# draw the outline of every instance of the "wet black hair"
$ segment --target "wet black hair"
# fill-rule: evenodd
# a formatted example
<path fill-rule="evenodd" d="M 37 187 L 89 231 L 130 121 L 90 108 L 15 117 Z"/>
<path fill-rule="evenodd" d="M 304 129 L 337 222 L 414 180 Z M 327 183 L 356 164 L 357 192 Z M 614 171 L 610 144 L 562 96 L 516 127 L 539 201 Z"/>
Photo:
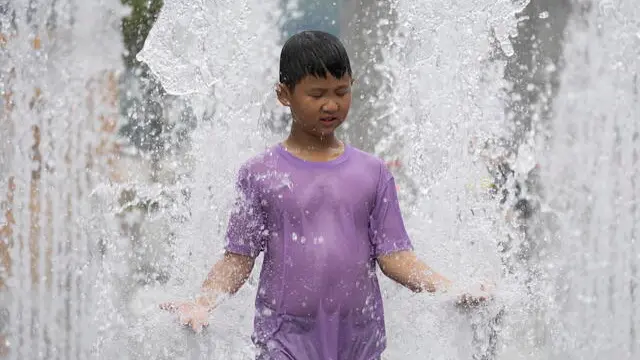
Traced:
<path fill-rule="evenodd" d="M 281 51 L 280 60 L 279 82 L 292 89 L 305 77 L 309 75 L 317 77 L 326 78 L 328 73 L 339 79 L 346 75 L 352 76 L 352 71 L 348 55 L 343 45 L 337 37 L 328 33 L 320 31 L 303 31 L 292 36 L 286 41 Z"/>

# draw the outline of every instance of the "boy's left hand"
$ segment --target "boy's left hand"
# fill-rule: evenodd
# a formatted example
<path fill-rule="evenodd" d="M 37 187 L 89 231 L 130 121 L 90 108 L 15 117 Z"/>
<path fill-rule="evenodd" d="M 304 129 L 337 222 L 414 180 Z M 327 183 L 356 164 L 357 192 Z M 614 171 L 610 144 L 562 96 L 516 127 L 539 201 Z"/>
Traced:
<path fill-rule="evenodd" d="M 465 308 L 475 307 L 480 305 L 484 303 L 489 300 L 491 296 L 486 285 L 480 284 L 478 289 L 473 289 L 473 291 L 464 292 L 457 297 L 455 304 L 460 307 Z"/>

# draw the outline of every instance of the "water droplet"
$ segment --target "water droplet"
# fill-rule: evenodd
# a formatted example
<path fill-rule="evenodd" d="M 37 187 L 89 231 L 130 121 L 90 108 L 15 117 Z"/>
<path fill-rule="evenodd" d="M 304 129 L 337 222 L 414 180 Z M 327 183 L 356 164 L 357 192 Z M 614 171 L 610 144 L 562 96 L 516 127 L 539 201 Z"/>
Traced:
<path fill-rule="evenodd" d="M 550 63 L 545 67 L 545 71 L 549 73 L 555 72 L 557 69 L 556 65 L 552 63 Z"/>
<path fill-rule="evenodd" d="M 298 240 L 298 236 L 294 231 L 291 236 L 293 241 L 296 242 Z"/>
<path fill-rule="evenodd" d="M 306 239 L 303 235 L 302 237 L 301 235 L 300 242 L 302 244 L 306 243 Z"/>
<path fill-rule="evenodd" d="M 545 19 L 549 17 L 549 13 L 548 11 L 544 11 L 540 13 L 538 17 L 541 19 Z"/>

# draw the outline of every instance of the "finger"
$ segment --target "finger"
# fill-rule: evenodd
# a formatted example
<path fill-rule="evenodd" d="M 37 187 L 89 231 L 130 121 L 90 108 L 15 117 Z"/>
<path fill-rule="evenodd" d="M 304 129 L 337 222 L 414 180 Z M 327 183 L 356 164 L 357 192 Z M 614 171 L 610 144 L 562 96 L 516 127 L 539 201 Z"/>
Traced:
<path fill-rule="evenodd" d="M 160 309 L 168 311 L 175 311 L 176 309 L 176 304 L 172 302 L 168 302 L 170 303 L 164 303 L 159 305 Z"/>
<path fill-rule="evenodd" d="M 201 333 L 205 326 L 207 326 L 203 323 L 199 322 L 193 322 L 192 329 L 197 333 Z"/>

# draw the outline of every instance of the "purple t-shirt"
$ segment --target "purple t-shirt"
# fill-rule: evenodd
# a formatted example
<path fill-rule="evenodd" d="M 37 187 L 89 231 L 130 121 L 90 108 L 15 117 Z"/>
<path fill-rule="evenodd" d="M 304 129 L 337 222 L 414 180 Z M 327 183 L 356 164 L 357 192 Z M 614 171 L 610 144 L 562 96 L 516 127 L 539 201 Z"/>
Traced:
<path fill-rule="evenodd" d="M 263 353 L 261 359 L 331 360 L 371 360 L 379 357 L 386 345 L 382 300 L 376 273 L 376 258 L 390 252 L 412 249 L 402 218 L 393 177 L 381 160 L 348 145 L 340 157 L 327 162 L 309 162 L 293 156 L 279 144 L 242 165 L 239 173 L 238 186 L 240 195 L 229 221 L 226 250 L 230 252 L 255 257 L 264 251 L 264 259 L 257 294 L 253 341 Z"/>

